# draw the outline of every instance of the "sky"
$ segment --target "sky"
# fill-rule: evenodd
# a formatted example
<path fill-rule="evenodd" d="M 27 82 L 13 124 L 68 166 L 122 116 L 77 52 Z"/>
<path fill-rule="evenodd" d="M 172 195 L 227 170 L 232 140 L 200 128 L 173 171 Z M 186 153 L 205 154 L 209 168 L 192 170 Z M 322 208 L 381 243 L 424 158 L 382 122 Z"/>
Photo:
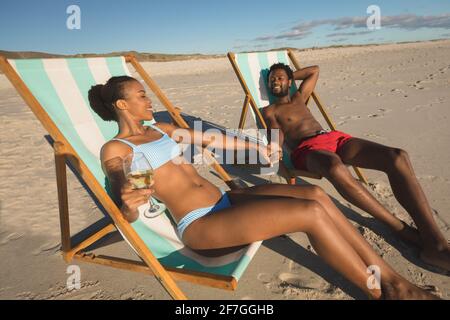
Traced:
<path fill-rule="evenodd" d="M 105 53 L 117 51 L 131 51 L 175 54 L 180 53 L 223 54 L 230 51 L 238 52 L 287 47 L 304 48 L 340 45 L 412 41 L 450 38 L 450 0 L 343 0 L 339 1 L 323 0 L 308 1 L 256 0 L 130 0 L 126 1 L 108 0 L 2 0 L 0 12 L 0 50 L 17 51 L 34 51 L 64 54 L 89 53 Z M 380 11 L 380 28 L 371 30 L 366 22 L 374 12 L 367 13 L 367 7 L 377 5 Z M 66 9 L 73 5 L 78 6 L 80 15 Z M 72 27 L 68 28 L 67 21 Z"/>

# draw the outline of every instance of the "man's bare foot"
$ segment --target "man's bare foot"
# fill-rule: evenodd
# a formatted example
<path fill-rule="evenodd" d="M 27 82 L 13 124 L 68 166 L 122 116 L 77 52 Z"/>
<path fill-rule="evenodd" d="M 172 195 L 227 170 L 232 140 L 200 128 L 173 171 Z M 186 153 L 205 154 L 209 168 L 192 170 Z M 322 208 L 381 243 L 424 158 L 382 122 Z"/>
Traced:
<path fill-rule="evenodd" d="M 422 248 L 420 235 L 417 229 L 408 225 L 404 222 L 402 220 L 403 226 L 402 230 L 396 231 L 395 232 L 395 233 L 399 238 L 408 243 L 411 244 L 415 245 L 417 247 Z"/>
<path fill-rule="evenodd" d="M 423 249 L 420 253 L 420 257 L 424 262 L 428 264 L 439 268 L 447 272 L 450 272 L 450 250 L 448 246 L 445 250 Z"/>
<path fill-rule="evenodd" d="M 403 279 L 403 280 L 387 283 L 383 283 L 382 286 L 383 298 L 387 300 L 440 300 L 440 298 L 432 294 L 431 293 L 416 286 Z"/>

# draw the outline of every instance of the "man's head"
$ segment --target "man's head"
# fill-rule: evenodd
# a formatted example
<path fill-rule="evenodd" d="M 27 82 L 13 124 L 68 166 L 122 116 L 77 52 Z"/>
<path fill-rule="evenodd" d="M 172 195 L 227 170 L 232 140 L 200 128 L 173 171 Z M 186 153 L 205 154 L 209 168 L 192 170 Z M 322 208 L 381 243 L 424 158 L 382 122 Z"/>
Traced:
<path fill-rule="evenodd" d="M 289 89 L 292 83 L 293 77 L 293 71 L 289 66 L 282 63 L 276 63 L 271 66 L 269 72 L 267 76 L 268 84 L 271 94 L 277 97 L 284 97 L 289 94 Z"/>

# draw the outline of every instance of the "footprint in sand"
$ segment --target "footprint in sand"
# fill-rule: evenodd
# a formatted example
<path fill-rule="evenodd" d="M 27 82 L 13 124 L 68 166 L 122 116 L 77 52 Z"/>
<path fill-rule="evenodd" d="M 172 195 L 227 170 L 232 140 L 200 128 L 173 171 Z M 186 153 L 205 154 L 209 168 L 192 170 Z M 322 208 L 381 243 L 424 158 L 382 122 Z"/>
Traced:
<path fill-rule="evenodd" d="M 352 102 L 356 102 L 359 101 L 355 98 L 353 98 L 348 96 L 344 96 L 344 100 Z"/>
<path fill-rule="evenodd" d="M 61 247 L 60 243 L 55 244 L 53 243 L 46 243 L 38 248 L 31 253 L 36 256 L 39 255 L 53 255 L 59 252 Z"/>
<path fill-rule="evenodd" d="M 440 69 L 439 68 L 439 73 L 444 74 L 447 70 L 448 72 L 448 70 L 450 67 L 450 66 L 446 66 L 448 67 L 444 67 Z"/>
<path fill-rule="evenodd" d="M 364 135 L 364 136 L 372 138 L 381 139 L 385 139 L 385 137 L 378 135 L 374 133 L 367 133 L 365 134 Z"/>
<path fill-rule="evenodd" d="M 391 92 L 402 93 L 400 94 L 405 94 L 405 91 L 402 90 L 397 88 L 393 88 L 392 90 L 391 88 Z"/>
<path fill-rule="evenodd" d="M 280 285 L 282 287 L 291 286 L 295 288 L 301 289 L 312 290 L 322 290 L 327 287 L 327 283 L 317 276 L 288 273 L 281 273 L 278 277 L 281 282 Z"/>
<path fill-rule="evenodd" d="M 264 284 L 267 284 L 271 282 L 272 280 L 272 276 L 270 274 L 264 273 L 259 273 L 257 276 L 257 280 L 258 280 Z"/>
<path fill-rule="evenodd" d="M 19 239 L 23 237 L 24 235 L 25 234 L 16 233 L 12 233 L 10 234 L 0 241 L 0 245 L 4 245 L 11 241 L 14 241 Z"/>
<path fill-rule="evenodd" d="M 369 118 L 380 117 L 384 117 L 385 114 L 391 111 L 391 110 L 383 108 L 379 108 L 377 111 L 379 112 L 374 114 L 369 114 L 368 116 Z"/>
<path fill-rule="evenodd" d="M 424 81 L 415 81 L 417 82 L 411 85 L 408 85 L 408 86 L 417 90 L 422 90 L 426 88 L 419 84 L 423 82 Z"/>
<path fill-rule="evenodd" d="M 121 294 L 120 297 L 121 300 L 147 300 L 148 298 L 144 292 L 138 289 L 132 289 L 131 291 Z"/>
<path fill-rule="evenodd" d="M 361 118 L 361 116 L 357 115 L 353 115 L 349 116 L 342 116 L 338 118 L 345 121 L 348 120 L 357 120 Z"/>

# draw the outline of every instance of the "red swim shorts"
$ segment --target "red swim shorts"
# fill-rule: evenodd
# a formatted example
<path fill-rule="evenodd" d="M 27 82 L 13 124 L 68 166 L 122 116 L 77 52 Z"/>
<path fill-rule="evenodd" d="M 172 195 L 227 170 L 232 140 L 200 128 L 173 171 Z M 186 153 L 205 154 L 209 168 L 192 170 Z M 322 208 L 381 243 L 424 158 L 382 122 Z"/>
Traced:
<path fill-rule="evenodd" d="M 300 143 L 297 147 L 291 154 L 291 160 L 295 168 L 302 170 L 307 170 L 306 165 L 306 158 L 307 154 L 313 151 L 322 150 L 337 153 L 339 150 L 352 136 L 342 132 L 338 131 L 329 132 L 317 135 L 302 141 Z"/>

